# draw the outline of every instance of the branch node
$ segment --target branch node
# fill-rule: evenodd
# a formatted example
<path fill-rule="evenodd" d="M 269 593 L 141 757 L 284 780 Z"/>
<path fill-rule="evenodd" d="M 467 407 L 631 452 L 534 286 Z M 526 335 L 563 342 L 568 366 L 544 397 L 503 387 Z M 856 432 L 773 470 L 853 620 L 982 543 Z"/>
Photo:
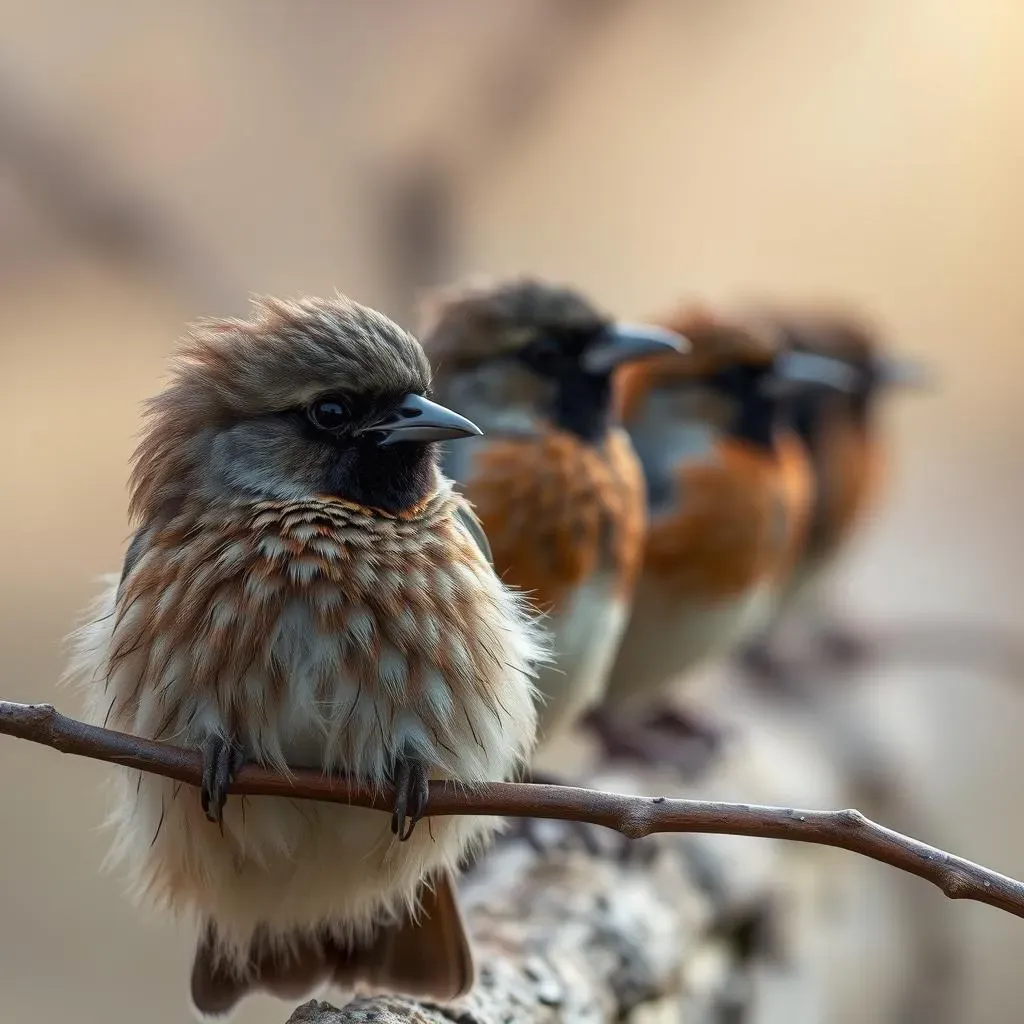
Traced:
<path fill-rule="evenodd" d="M 960 871 L 949 870 L 941 887 L 946 896 L 951 899 L 970 898 L 975 898 L 977 884 Z M 991 889 L 991 882 L 986 880 L 980 883 L 983 889 Z"/>
<path fill-rule="evenodd" d="M 837 812 L 836 816 L 837 822 L 845 828 L 854 829 L 863 829 L 868 827 L 872 824 L 869 820 L 863 813 L 856 809 L 848 808 Z"/>

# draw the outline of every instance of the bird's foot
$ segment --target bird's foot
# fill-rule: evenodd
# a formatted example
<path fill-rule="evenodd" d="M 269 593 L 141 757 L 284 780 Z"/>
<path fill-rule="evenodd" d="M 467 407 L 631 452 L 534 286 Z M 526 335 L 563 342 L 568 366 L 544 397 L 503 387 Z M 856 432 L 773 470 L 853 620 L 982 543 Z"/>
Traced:
<path fill-rule="evenodd" d="M 396 758 L 393 776 L 393 783 L 395 790 L 395 801 L 391 822 L 391 829 L 401 842 L 407 841 L 411 836 L 416 824 L 426 813 L 429 795 L 429 783 L 427 770 L 422 760 L 406 750 Z"/>
<path fill-rule="evenodd" d="M 868 660 L 872 653 L 872 645 L 867 638 L 848 627 L 837 624 L 831 624 L 820 629 L 817 636 L 817 644 L 823 655 L 833 663 L 845 667 L 852 667 L 862 664 Z"/>
<path fill-rule="evenodd" d="M 728 734 L 726 727 L 721 723 L 716 721 L 708 714 L 704 714 L 691 708 L 681 708 L 667 704 L 654 710 L 647 718 L 643 724 L 659 733 L 671 735 L 675 740 L 691 747 L 704 747 L 704 761 L 700 761 L 701 769 L 721 752 Z M 700 753 L 688 755 L 691 759 Z"/>
<path fill-rule="evenodd" d="M 782 657 L 767 640 L 758 640 L 741 649 L 736 656 L 737 662 L 753 689 L 769 696 L 777 698 L 800 699 L 805 695 L 806 681 L 804 674 L 793 660 Z"/>
<path fill-rule="evenodd" d="M 767 683 L 777 685 L 785 682 L 787 671 L 782 659 L 776 652 L 772 644 L 766 640 L 757 640 L 746 645 L 737 653 L 736 658 L 740 666 L 751 675 Z"/>
<path fill-rule="evenodd" d="M 591 714 L 586 721 L 597 735 L 606 756 L 612 760 L 624 759 L 646 764 L 671 766 L 687 778 L 696 778 L 703 774 L 720 752 L 727 733 L 722 726 L 697 712 L 666 707 L 649 716 L 645 721 L 623 721 L 604 709 Z"/>
<path fill-rule="evenodd" d="M 763 896 L 751 904 L 731 914 L 719 924 L 717 929 L 728 942 L 740 962 L 748 964 L 758 962 L 784 968 L 791 962 L 790 946 L 784 924 L 784 917 L 777 899 L 772 896 Z"/>
<path fill-rule="evenodd" d="M 223 810 L 227 799 L 228 791 L 238 772 L 245 762 L 244 752 L 237 742 L 219 735 L 212 735 L 206 741 L 202 749 L 203 770 L 200 793 L 202 809 L 208 820 L 217 824 L 223 829 Z"/>

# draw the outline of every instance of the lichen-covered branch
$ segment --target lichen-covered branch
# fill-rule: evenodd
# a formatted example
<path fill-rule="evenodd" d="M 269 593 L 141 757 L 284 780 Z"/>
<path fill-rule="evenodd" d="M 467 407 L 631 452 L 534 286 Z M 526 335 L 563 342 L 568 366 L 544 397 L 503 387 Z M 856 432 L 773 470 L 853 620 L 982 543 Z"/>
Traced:
<path fill-rule="evenodd" d="M 710 1006 L 732 979 L 728 968 L 720 972 L 717 984 L 702 986 L 687 974 L 718 939 L 726 905 L 714 898 L 685 836 L 659 836 L 633 845 L 623 857 L 624 840 L 609 844 L 597 856 L 573 845 L 571 827 L 561 823 L 544 835 L 540 851 L 521 838 L 505 839 L 469 872 L 462 884 L 463 903 L 478 962 L 478 981 L 470 995 L 447 1007 L 433 1006 L 394 996 L 365 997 L 338 1007 L 316 999 L 297 1008 L 287 1024 L 346 1024 L 415 1022 L 419 1024 L 596 1024 L 626 1020 L 638 1008 L 671 1003 L 677 1020 L 680 1003 L 689 998 Z"/>

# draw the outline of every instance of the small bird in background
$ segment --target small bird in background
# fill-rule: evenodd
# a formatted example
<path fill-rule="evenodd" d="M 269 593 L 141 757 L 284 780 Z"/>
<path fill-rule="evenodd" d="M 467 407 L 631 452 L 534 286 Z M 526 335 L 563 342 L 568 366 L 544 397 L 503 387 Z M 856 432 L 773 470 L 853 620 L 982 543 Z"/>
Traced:
<path fill-rule="evenodd" d="M 892 387 L 924 387 L 928 377 L 921 365 L 884 354 L 878 332 L 864 319 L 847 313 L 809 309 L 784 312 L 763 310 L 756 314 L 767 328 L 778 331 L 782 344 L 791 351 L 823 355 L 844 362 L 853 373 L 851 389 L 806 389 L 793 402 L 793 427 L 811 455 L 816 484 L 814 503 L 806 541 L 784 591 L 777 615 L 766 632 L 744 651 L 744 664 L 762 676 L 782 682 L 789 674 L 773 654 L 772 641 L 785 616 L 801 611 L 817 625 L 817 638 L 824 654 L 841 662 L 855 660 L 865 652 L 860 639 L 828 618 L 825 588 L 845 548 L 877 498 L 884 464 L 884 440 L 878 420 L 880 399 Z"/>
<path fill-rule="evenodd" d="M 487 435 L 447 449 L 443 465 L 475 507 L 489 541 L 497 571 L 506 582 L 524 590 L 545 614 L 553 637 L 555 660 L 540 673 L 539 741 L 542 745 L 569 727 L 599 698 L 627 619 L 645 539 L 646 507 L 642 470 L 628 438 L 613 416 L 612 374 L 618 367 L 640 358 L 683 350 L 686 340 L 663 328 L 618 323 L 575 290 L 531 278 L 494 283 L 477 281 L 436 293 L 422 338 L 432 362 L 438 398 L 481 424 Z"/>
<path fill-rule="evenodd" d="M 201 795 L 161 777 L 123 770 L 117 779 L 114 856 L 127 864 L 136 894 L 198 919 L 200 930 L 191 979 L 192 1002 L 202 1015 L 221 1016 L 252 990 L 296 1000 L 325 982 L 450 1000 L 472 986 L 474 965 L 449 876 L 459 859 L 495 829 L 488 818 L 460 816 L 432 820 L 430 831 L 410 828 L 425 809 L 428 777 L 473 784 L 510 777 L 527 761 L 535 739 L 534 666 L 545 658 L 543 634 L 524 600 L 501 583 L 476 542 L 479 531 L 469 507 L 437 469 L 437 441 L 480 434 L 472 422 L 429 400 L 430 368 L 418 341 L 383 316 L 340 296 L 331 300 L 259 300 L 252 320 L 205 321 L 194 329 L 174 363 L 170 386 L 149 403 L 147 427 L 135 454 L 130 509 L 137 527 L 119 580 L 111 580 L 93 622 L 78 633 L 74 672 L 87 686 L 93 718 L 134 734 L 202 749 L 205 760 Z M 393 820 L 369 809 L 261 796 L 224 801 L 235 772 L 247 760 L 277 768 L 306 767 L 397 790 Z"/>
<path fill-rule="evenodd" d="M 772 334 L 701 309 L 684 310 L 664 322 L 690 340 L 691 352 L 664 354 L 622 368 L 616 382 L 620 410 L 646 477 L 650 521 L 642 570 L 629 623 L 610 674 L 604 703 L 589 718 L 609 753 L 676 762 L 684 770 L 698 770 L 721 739 L 717 726 L 692 710 L 666 708 L 644 724 L 631 710 L 709 659 L 722 656 L 765 625 L 803 540 L 813 500 L 813 477 L 805 450 L 786 422 L 791 397 L 804 387 L 846 386 L 845 367 L 828 358 L 780 350 Z M 651 732 L 651 725 L 675 735 L 667 741 Z"/>

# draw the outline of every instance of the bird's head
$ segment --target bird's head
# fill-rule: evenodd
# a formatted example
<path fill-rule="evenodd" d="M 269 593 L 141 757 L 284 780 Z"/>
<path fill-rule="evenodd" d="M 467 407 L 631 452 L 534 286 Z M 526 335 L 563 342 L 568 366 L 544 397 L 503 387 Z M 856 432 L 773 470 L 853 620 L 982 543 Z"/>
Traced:
<path fill-rule="evenodd" d="M 472 422 L 428 400 L 431 369 L 417 340 L 382 315 L 343 297 L 332 299 L 256 300 L 253 319 L 207 320 L 195 325 L 173 361 L 169 386 L 148 403 L 146 429 L 135 454 L 132 482 L 132 516 L 144 520 L 193 496 L 215 502 L 286 501 L 332 496 L 397 515 L 423 502 L 437 487 L 435 441 L 481 433 Z"/>
<path fill-rule="evenodd" d="M 683 307 L 662 321 L 671 329 L 685 335 L 691 344 L 690 352 L 658 356 L 621 369 L 617 385 L 618 405 L 625 424 L 682 422 L 702 424 L 718 432 L 737 435 L 758 443 L 771 444 L 775 424 L 784 416 L 787 403 L 807 387 L 848 390 L 853 384 L 853 371 L 837 359 L 814 353 L 792 351 L 784 345 L 779 331 L 757 320 L 719 313 L 704 307 Z"/>
<path fill-rule="evenodd" d="M 601 441 L 609 426 L 612 412 L 611 375 L 623 364 L 659 353 L 676 353 L 688 347 L 685 339 L 661 327 L 625 324 L 614 320 L 575 290 L 532 279 L 520 279 L 502 283 L 476 281 L 437 295 L 427 315 L 424 344 L 434 366 L 438 394 L 452 406 L 480 421 L 490 433 L 537 434 L 552 428 L 568 431 L 589 442 Z"/>
<path fill-rule="evenodd" d="M 891 387 L 923 388 L 928 385 L 928 374 L 920 363 L 887 354 L 883 349 L 879 331 L 864 318 L 845 311 L 826 308 L 808 308 L 803 310 L 775 313 L 774 321 L 786 347 L 793 352 L 824 356 L 840 361 L 854 372 L 847 400 L 853 408 L 863 413 L 869 413 L 879 395 Z"/>

